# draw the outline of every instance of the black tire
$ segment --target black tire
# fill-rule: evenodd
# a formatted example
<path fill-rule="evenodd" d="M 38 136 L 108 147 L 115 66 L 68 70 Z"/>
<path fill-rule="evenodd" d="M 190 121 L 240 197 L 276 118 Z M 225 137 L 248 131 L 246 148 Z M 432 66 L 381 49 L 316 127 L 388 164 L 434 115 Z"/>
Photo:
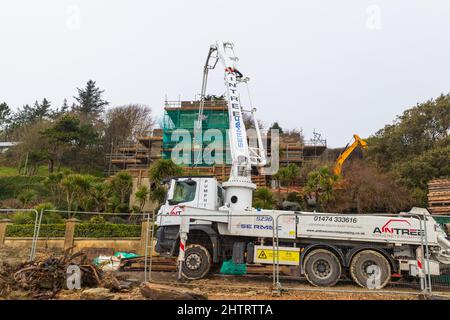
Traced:
<path fill-rule="evenodd" d="M 307 255 L 304 261 L 304 265 L 305 275 L 308 282 L 315 286 L 323 287 L 327 287 L 335 285 L 339 280 L 341 276 L 342 272 L 341 264 L 338 258 L 335 254 L 328 250 L 324 249 L 316 249 Z"/>
<path fill-rule="evenodd" d="M 391 267 L 389 262 L 384 255 L 376 251 L 372 250 L 364 250 L 357 253 L 352 259 L 350 266 L 350 273 L 353 280 L 360 286 L 364 288 L 375 289 L 380 289 L 386 286 L 389 282 L 391 278 Z M 372 266 L 375 265 L 379 268 L 379 279 L 374 282 L 371 278 L 375 270 L 371 270 L 368 266 Z"/>
<path fill-rule="evenodd" d="M 184 278 L 191 280 L 195 280 L 200 279 L 206 276 L 209 272 L 211 268 L 211 256 L 208 250 L 204 247 L 200 245 L 196 244 L 188 245 L 185 251 L 185 260 L 182 265 L 182 274 Z"/>

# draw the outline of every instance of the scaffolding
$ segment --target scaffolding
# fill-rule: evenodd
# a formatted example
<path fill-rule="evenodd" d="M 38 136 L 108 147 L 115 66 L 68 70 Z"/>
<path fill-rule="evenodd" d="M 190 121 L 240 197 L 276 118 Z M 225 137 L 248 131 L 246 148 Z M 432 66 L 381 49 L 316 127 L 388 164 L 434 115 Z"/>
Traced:
<path fill-rule="evenodd" d="M 205 157 L 200 157 L 195 153 L 201 149 L 194 139 L 194 131 L 199 115 L 200 101 L 166 101 L 160 129 L 155 129 L 152 133 L 138 138 L 136 143 L 118 145 L 112 146 L 107 158 L 108 167 L 106 174 L 111 175 L 120 170 L 126 170 L 136 177 L 146 177 L 148 173 L 148 167 L 158 158 L 169 159 L 182 164 L 186 173 L 208 175 L 216 177 L 220 181 L 226 181 L 229 176 L 231 165 L 231 160 L 227 129 L 229 129 L 229 119 L 227 103 L 223 100 L 210 100 L 204 101 L 202 124 L 202 137 L 206 130 L 213 129 L 222 136 L 222 145 L 211 147 L 212 140 L 208 139 L 202 139 L 201 154 L 208 154 L 218 162 L 205 161 Z M 295 164 L 300 166 L 304 163 L 317 159 L 325 150 L 328 142 L 314 131 L 314 138 L 304 141 L 300 135 L 280 134 L 279 157 L 280 167 Z M 266 176 L 258 170 L 252 170 L 252 180 L 258 187 L 270 185 L 270 176 Z M 269 159 L 271 156 L 271 136 L 270 130 L 264 138 L 267 143 L 267 152 Z M 190 134 L 189 141 L 184 140 L 181 143 L 180 134 L 174 134 L 178 129 Z M 187 158 L 191 160 L 186 163 L 182 163 Z M 182 145 L 185 141 L 189 145 Z M 188 155 L 182 154 L 189 151 Z"/>
<path fill-rule="evenodd" d="M 108 176 L 112 175 L 122 170 L 126 170 L 133 174 L 136 172 L 140 175 L 139 171 L 147 171 L 151 163 L 155 160 L 161 158 L 162 134 L 162 130 L 156 129 L 150 134 L 137 137 L 137 142 L 127 142 L 116 144 L 111 144 L 110 152 L 106 154 L 106 160 L 107 166 L 105 174 Z"/>
<path fill-rule="evenodd" d="M 166 101 L 163 120 L 163 132 L 162 155 L 163 159 L 171 159 L 179 163 L 187 157 L 190 160 L 186 166 L 194 167 L 210 167 L 216 164 L 207 162 L 203 158 L 199 160 L 196 159 L 195 152 L 199 149 L 194 138 L 194 130 L 199 114 L 200 101 Z M 228 112 L 226 101 L 220 100 L 205 101 L 202 114 L 202 137 L 206 130 L 213 129 L 218 130 L 221 134 L 223 143 L 222 146 L 211 151 L 211 155 L 216 159 L 220 159 L 220 164 L 226 164 L 228 159 L 230 159 L 230 153 L 227 132 L 229 127 Z M 183 142 L 190 144 L 187 146 L 182 144 L 178 138 L 179 136 L 173 134 L 178 131 L 182 130 L 189 133 L 191 139 Z M 207 141 L 203 138 L 201 147 L 202 151 L 208 151 L 208 147 L 212 141 Z M 184 150 L 189 150 L 189 155 L 183 154 Z M 173 159 L 174 155 L 177 159 Z"/>

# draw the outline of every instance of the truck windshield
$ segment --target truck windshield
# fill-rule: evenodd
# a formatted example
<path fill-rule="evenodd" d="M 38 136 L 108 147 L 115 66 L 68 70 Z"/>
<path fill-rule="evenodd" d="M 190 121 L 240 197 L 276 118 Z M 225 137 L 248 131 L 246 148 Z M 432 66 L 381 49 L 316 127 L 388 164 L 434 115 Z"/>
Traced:
<path fill-rule="evenodd" d="M 175 185 L 173 198 L 169 200 L 171 204 L 176 204 L 184 202 L 189 202 L 193 200 L 194 200 L 196 191 L 196 182 L 194 181 L 177 181 Z"/>

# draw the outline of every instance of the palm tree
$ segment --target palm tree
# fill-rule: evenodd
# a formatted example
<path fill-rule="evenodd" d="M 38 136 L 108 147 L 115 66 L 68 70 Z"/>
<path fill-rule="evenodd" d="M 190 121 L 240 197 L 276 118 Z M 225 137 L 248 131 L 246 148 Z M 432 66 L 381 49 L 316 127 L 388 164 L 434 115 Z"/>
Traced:
<path fill-rule="evenodd" d="M 73 206 L 76 202 L 75 211 L 76 211 L 82 201 L 83 197 L 87 195 L 91 187 L 93 181 L 93 177 L 88 175 L 76 174 L 70 174 L 63 178 L 61 182 L 61 186 L 64 191 L 66 196 L 67 208 L 69 212 L 69 218 L 73 217 L 70 213 L 73 208 Z"/>
<path fill-rule="evenodd" d="M 151 186 L 150 191 L 149 197 L 151 201 L 157 202 L 158 206 L 163 202 L 165 198 L 166 190 L 161 184 L 164 180 L 171 177 L 178 176 L 183 174 L 183 168 L 175 163 L 169 159 L 159 159 L 152 164 L 149 169 L 149 178 Z"/>
<path fill-rule="evenodd" d="M 315 198 L 319 209 L 324 209 L 329 201 L 334 200 L 333 187 L 335 182 L 339 177 L 333 174 L 327 166 L 325 166 L 309 173 L 305 188 L 305 193 L 313 194 Z"/>
<path fill-rule="evenodd" d="M 110 179 L 110 183 L 112 192 L 118 197 L 120 201 L 120 205 L 124 205 L 126 203 L 127 197 L 131 194 L 133 182 L 133 178 L 132 178 L 131 174 L 126 171 L 120 171 Z"/>
<path fill-rule="evenodd" d="M 143 185 L 141 185 L 135 193 L 135 196 L 136 198 L 139 202 L 139 212 L 142 212 L 145 205 L 149 197 L 149 190 L 147 186 Z"/>
<path fill-rule="evenodd" d="M 286 186 L 287 188 L 288 193 L 289 191 L 289 184 L 291 180 L 291 173 L 287 166 L 282 168 L 280 168 L 278 172 L 279 182 L 282 186 Z"/>
<path fill-rule="evenodd" d="M 264 187 L 260 188 L 258 188 L 254 193 L 254 206 L 258 208 L 267 209 L 273 209 L 274 205 L 276 201 L 275 200 L 272 192 L 268 188 Z"/>
<path fill-rule="evenodd" d="M 105 210 L 106 209 L 106 205 L 111 192 L 111 187 L 108 183 L 100 182 L 101 183 L 97 183 L 93 184 L 91 190 L 89 194 L 89 202 L 91 203 L 91 207 L 93 211 L 100 212 Z"/>
<path fill-rule="evenodd" d="M 289 164 L 287 167 L 287 168 L 288 188 L 287 193 L 289 193 L 289 186 L 292 186 L 293 184 L 299 176 L 300 174 L 300 169 L 297 165 L 293 164 Z"/>
<path fill-rule="evenodd" d="M 50 173 L 45 179 L 43 182 L 44 186 L 45 186 L 49 189 L 52 202 L 57 205 L 60 205 L 62 201 L 61 187 L 60 184 L 62 180 L 64 177 L 64 173 L 60 172 L 56 172 L 58 173 Z"/>
<path fill-rule="evenodd" d="M 161 183 L 165 179 L 170 177 L 179 175 L 183 174 L 183 168 L 175 163 L 169 159 L 159 159 L 152 164 L 149 169 L 149 180 L 154 183 Z"/>

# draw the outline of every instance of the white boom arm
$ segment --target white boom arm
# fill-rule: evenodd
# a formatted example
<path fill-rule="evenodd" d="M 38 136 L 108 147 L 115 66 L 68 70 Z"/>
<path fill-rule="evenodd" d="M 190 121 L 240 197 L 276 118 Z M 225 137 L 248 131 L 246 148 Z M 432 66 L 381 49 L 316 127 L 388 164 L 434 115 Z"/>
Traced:
<path fill-rule="evenodd" d="M 246 129 L 243 119 L 242 108 L 239 94 L 237 86 L 239 82 L 247 82 L 248 78 L 243 79 L 242 75 L 237 68 L 236 62 L 239 60 L 235 55 L 233 49 L 233 44 L 228 42 L 218 42 L 211 45 L 204 69 L 199 117 L 197 122 L 196 129 L 201 128 L 201 124 L 203 120 L 203 115 L 202 115 L 208 75 L 209 69 L 214 69 L 219 59 L 222 63 L 225 71 L 225 81 L 230 127 L 229 131 L 230 147 L 232 166 L 230 177 L 250 177 L 251 166 L 264 166 L 267 162 L 265 149 L 262 144 L 262 139 L 259 126 L 255 116 L 255 109 L 250 110 L 254 122 L 257 138 L 257 147 L 251 147 L 248 145 Z"/>
<path fill-rule="evenodd" d="M 240 176 L 247 176 L 250 174 L 251 168 L 250 156 L 245 125 L 243 121 L 242 108 L 240 102 L 239 94 L 237 89 L 238 77 L 242 77 L 236 66 L 237 58 L 234 56 L 232 44 L 226 43 L 217 43 L 216 47 L 218 51 L 218 55 L 225 69 L 225 79 L 226 92 L 228 103 L 228 108 L 230 129 L 229 133 L 230 143 L 230 149 L 232 161 L 232 169 L 231 176 L 237 177 Z"/>
<path fill-rule="evenodd" d="M 237 210 L 248 210 L 252 208 L 252 195 L 256 185 L 251 182 L 251 166 L 257 166 L 261 167 L 267 164 L 266 153 L 262 141 L 260 130 L 255 115 L 255 108 L 252 108 L 251 113 L 255 126 L 257 138 L 256 147 L 250 147 L 247 140 L 246 128 L 243 119 L 242 108 L 238 88 L 238 83 L 242 82 L 246 83 L 248 79 L 243 77 L 236 64 L 238 60 L 234 53 L 233 44 L 228 42 L 218 42 L 210 46 L 206 62 L 204 67 L 202 87 L 198 120 L 195 127 L 194 135 L 197 143 L 201 142 L 201 130 L 203 119 L 203 109 L 205 98 L 207 80 L 209 70 L 214 69 L 219 59 L 222 63 L 225 71 L 225 81 L 229 120 L 229 136 L 232 165 L 229 180 L 221 185 L 226 189 L 225 202 L 232 211 Z"/>

